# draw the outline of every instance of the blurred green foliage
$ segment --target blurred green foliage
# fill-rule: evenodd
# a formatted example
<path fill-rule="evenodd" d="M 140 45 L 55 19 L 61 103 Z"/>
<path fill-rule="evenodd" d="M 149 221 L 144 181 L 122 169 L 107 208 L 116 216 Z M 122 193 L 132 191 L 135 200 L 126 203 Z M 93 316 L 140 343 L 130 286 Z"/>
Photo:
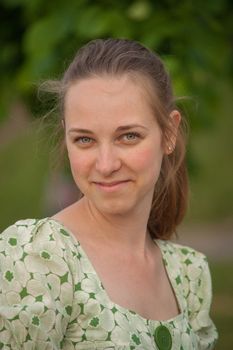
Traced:
<path fill-rule="evenodd" d="M 232 328 L 233 324 L 233 298 L 232 294 L 233 286 L 232 270 L 233 266 L 233 261 L 226 261 L 224 262 L 218 262 L 220 263 L 212 262 L 210 265 L 212 276 L 213 287 L 214 293 L 212 313 L 212 317 L 217 328 L 219 333 L 219 339 L 215 350 L 232 350 L 233 338 Z"/>
<path fill-rule="evenodd" d="M 233 6 L 230 0 L 182 1 L 166 0 L 161 1 L 145 0 L 126 0 L 122 2 L 116 0 L 102 1 L 77 0 L 49 2 L 45 0 L 2 0 L 0 6 L 0 34 L 1 38 L 0 73 L 1 90 L 0 101 L 1 108 L 0 115 L 1 119 L 7 116 L 6 110 L 15 98 L 19 96 L 25 98 L 31 105 L 33 110 L 33 84 L 42 79 L 59 75 L 75 52 L 82 44 L 96 37 L 125 37 L 138 40 L 156 51 L 163 56 L 174 79 L 176 95 L 193 95 L 201 105 L 201 117 L 197 119 L 192 118 L 192 127 L 208 126 L 214 121 L 213 114 L 219 98 L 219 82 L 232 79 L 232 48 L 233 18 L 232 14 Z"/>
<path fill-rule="evenodd" d="M 43 215 L 43 194 L 41 189 L 45 187 L 48 176 L 48 150 L 45 142 L 35 142 L 35 137 L 36 133 L 33 129 L 29 129 L 26 133 L 20 135 L 13 140 L 8 146 L 1 149 L 0 165 L 1 201 L 1 211 L 0 230 L 4 228 L 7 224 L 20 218 L 25 218 L 25 215 L 30 215 L 30 217 L 36 217 L 39 215 Z M 25 213 L 25 208 L 28 209 L 28 213 Z"/>

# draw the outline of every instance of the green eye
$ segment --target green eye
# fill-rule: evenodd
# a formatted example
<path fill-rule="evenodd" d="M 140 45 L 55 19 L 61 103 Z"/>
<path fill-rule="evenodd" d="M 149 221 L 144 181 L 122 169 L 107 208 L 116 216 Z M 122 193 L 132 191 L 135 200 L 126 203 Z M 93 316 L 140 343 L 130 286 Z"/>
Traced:
<path fill-rule="evenodd" d="M 137 137 L 138 136 L 133 133 L 129 133 L 131 134 L 127 134 L 126 137 L 129 141 L 130 140 L 137 138 Z"/>
<path fill-rule="evenodd" d="M 134 141 L 138 139 L 140 136 L 138 133 L 134 132 L 131 132 L 123 135 L 123 139 L 130 142 L 130 141 Z"/>
<path fill-rule="evenodd" d="M 87 144 L 91 142 L 93 140 L 91 138 L 87 137 L 80 137 L 76 139 L 76 143 L 77 142 L 81 144 Z"/>

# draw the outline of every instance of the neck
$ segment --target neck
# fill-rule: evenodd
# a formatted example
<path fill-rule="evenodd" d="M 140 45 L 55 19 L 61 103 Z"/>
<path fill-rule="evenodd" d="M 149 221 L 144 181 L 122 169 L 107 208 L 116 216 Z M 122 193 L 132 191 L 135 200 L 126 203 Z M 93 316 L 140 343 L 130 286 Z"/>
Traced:
<path fill-rule="evenodd" d="M 105 244 L 109 246 L 114 245 L 126 251 L 140 252 L 144 254 L 148 247 L 151 246 L 152 241 L 147 229 L 147 223 L 149 215 L 150 207 L 146 208 L 145 207 L 143 212 L 141 207 L 139 213 L 139 210 L 127 215 L 106 215 L 100 212 L 84 197 L 77 203 L 82 216 L 86 222 L 89 222 L 91 231 L 90 239 L 101 244 Z"/>

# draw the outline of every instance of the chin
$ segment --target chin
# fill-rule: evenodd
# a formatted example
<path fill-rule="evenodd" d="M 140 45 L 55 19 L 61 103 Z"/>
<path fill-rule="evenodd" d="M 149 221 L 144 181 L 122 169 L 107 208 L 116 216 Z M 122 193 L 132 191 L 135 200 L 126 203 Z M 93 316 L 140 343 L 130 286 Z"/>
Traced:
<path fill-rule="evenodd" d="M 92 202 L 92 203 L 98 210 L 100 212 L 107 215 L 117 215 L 122 216 L 127 215 L 133 211 L 135 207 L 132 202 L 130 203 L 129 201 L 122 199 L 124 200 L 118 200 L 114 199 L 116 200 L 106 201 L 104 204 L 104 201 L 98 202 Z"/>

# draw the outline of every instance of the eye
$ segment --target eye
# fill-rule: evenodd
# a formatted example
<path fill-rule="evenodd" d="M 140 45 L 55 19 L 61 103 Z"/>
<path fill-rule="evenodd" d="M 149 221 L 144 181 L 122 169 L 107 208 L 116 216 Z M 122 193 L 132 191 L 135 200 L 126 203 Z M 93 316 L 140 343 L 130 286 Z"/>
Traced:
<path fill-rule="evenodd" d="M 91 144 L 93 141 L 93 139 L 89 137 L 85 136 L 81 136 L 83 137 L 79 137 L 75 139 L 75 143 L 78 143 L 79 145 L 83 145 L 83 146 Z"/>
<path fill-rule="evenodd" d="M 140 134 L 136 132 L 131 132 L 127 133 L 123 135 L 122 134 L 122 139 L 127 142 L 130 143 L 132 143 L 136 141 L 140 138 Z"/>

